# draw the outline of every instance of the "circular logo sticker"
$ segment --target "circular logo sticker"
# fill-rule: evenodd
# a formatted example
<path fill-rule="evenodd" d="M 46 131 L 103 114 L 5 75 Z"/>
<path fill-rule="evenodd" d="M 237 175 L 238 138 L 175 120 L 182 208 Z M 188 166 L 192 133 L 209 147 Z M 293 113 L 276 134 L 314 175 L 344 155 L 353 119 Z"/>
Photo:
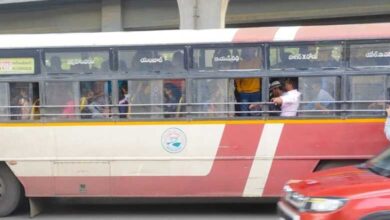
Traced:
<path fill-rule="evenodd" d="M 169 152 L 172 153 L 178 153 L 182 151 L 185 148 L 186 144 L 186 137 L 185 133 L 181 130 L 177 128 L 168 128 L 162 135 L 161 142 L 164 149 Z"/>

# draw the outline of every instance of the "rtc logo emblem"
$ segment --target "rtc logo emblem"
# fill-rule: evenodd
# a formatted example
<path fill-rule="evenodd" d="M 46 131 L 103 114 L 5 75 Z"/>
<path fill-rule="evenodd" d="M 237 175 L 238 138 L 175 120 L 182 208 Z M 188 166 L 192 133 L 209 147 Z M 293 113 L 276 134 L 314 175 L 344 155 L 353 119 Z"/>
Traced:
<path fill-rule="evenodd" d="M 161 143 L 164 149 L 169 152 L 172 153 L 178 153 L 182 151 L 185 148 L 186 144 L 186 137 L 185 133 L 181 130 L 177 128 L 169 128 L 163 133 L 161 139 Z"/>

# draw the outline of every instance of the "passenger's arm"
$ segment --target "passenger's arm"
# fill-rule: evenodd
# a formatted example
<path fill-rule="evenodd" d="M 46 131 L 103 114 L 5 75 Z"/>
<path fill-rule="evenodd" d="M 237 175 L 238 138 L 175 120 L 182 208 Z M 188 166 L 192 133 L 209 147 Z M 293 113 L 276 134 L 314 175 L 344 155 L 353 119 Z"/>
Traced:
<path fill-rule="evenodd" d="M 384 129 L 385 134 L 387 139 L 390 141 L 390 107 L 386 109 L 387 115 L 387 116 Z"/>

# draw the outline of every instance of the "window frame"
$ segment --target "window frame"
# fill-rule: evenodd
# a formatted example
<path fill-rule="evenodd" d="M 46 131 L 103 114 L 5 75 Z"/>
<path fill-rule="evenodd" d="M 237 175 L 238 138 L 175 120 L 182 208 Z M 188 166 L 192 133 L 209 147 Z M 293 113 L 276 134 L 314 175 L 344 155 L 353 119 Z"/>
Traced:
<path fill-rule="evenodd" d="M 0 52 L 0 58 L 27 58 L 32 57 L 34 60 L 34 73 L 14 74 L 0 74 L 0 78 L 19 78 L 23 76 L 32 77 L 39 77 L 41 74 L 41 62 L 40 64 L 41 56 L 40 49 L 1 49 Z"/>
<path fill-rule="evenodd" d="M 70 48 L 43 48 L 41 52 L 42 61 L 42 65 L 41 68 L 45 75 L 52 76 L 58 75 L 63 76 L 69 75 L 73 76 L 78 75 L 104 75 L 108 73 L 108 75 L 114 74 L 115 73 L 114 68 L 114 62 L 115 56 L 113 52 L 113 48 L 111 47 L 74 47 Z M 74 71 L 66 72 L 65 71 L 56 73 L 50 73 L 46 65 L 46 54 L 49 53 L 78 53 L 87 52 L 108 52 L 109 70 L 107 71 L 99 71 L 83 72 L 79 71 L 79 72 Z"/>
<path fill-rule="evenodd" d="M 351 45 L 364 45 L 364 44 L 368 45 L 373 44 L 373 45 L 378 44 L 389 44 L 389 48 L 390 46 L 390 39 L 379 39 L 375 40 L 352 40 L 346 41 L 346 58 L 347 58 L 346 62 L 346 66 L 348 70 L 358 70 L 365 71 L 369 70 L 374 71 L 380 71 L 384 69 L 373 66 L 368 66 L 364 68 L 354 67 L 351 66 Z M 390 72 L 390 66 L 389 64 L 388 72 Z"/>
<path fill-rule="evenodd" d="M 271 71 L 295 72 L 311 71 L 315 70 L 319 71 L 323 71 L 327 70 L 330 71 L 345 70 L 346 68 L 346 60 L 345 41 L 343 40 L 333 40 L 331 41 L 311 41 L 289 42 L 273 42 L 268 44 L 267 50 L 267 54 L 268 70 Z M 295 68 L 279 69 L 272 69 L 271 64 L 270 55 L 271 57 L 271 48 L 274 47 L 281 47 L 286 46 L 284 47 L 303 46 L 318 46 L 316 45 L 325 46 L 340 46 L 341 48 L 341 52 L 340 67 L 317 68 L 313 67 L 307 67 L 300 69 Z"/>
<path fill-rule="evenodd" d="M 115 62 L 114 60 L 115 66 L 115 71 L 119 74 L 124 76 L 125 77 L 129 76 L 132 77 L 147 77 L 148 75 L 152 76 L 173 77 L 183 77 L 184 75 L 188 75 L 188 62 L 189 64 L 188 49 L 189 51 L 188 45 L 184 44 L 178 44 L 176 45 L 162 45 L 134 46 L 125 46 L 113 47 L 113 50 L 115 54 Z M 138 50 L 157 50 L 155 51 L 161 50 L 170 51 L 179 50 L 183 50 L 183 64 L 184 70 L 183 68 L 183 73 L 175 73 L 171 74 L 157 73 L 156 72 L 150 73 L 145 73 L 145 71 L 136 71 L 130 69 L 130 67 L 128 72 L 124 72 L 119 70 L 119 59 L 120 59 L 119 55 L 120 51 L 135 51 Z"/>

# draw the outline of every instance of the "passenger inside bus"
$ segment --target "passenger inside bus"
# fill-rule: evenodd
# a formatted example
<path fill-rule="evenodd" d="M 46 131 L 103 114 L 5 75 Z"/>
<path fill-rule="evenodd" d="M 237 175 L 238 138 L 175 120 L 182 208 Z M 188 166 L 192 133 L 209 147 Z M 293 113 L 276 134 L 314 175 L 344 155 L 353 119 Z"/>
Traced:
<path fill-rule="evenodd" d="M 303 109 L 306 110 L 320 110 L 320 114 L 325 114 L 330 113 L 330 110 L 334 109 L 335 103 L 334 105 L 335 99 L 326 90 L 322 88 L 322 83 L 323 85 L 321 78 L 313 77 L 315 78 L 310 79 L 306 81 L 304 86 L 308 88 L 309 89 L 304 91 L 311 91 L 304 94 L 303 95 L 305 96 L 305 100 L 307 100 L 313 102 L 313 103 L 304 104 Z"/>
<path fill-rule="evenodd" d="M 280 97 L 283 93 L 283 88 L 281 83 L 277 80 L 275 80 L 270 84 L 270 88 L 269 89 L 271 93 L 270 94 L 270 100 Z M 281 105 L 277 104 L 272 104 L 274 105 L 269 105 L 269 111 L 273 111 L 270 114 L 270 116 L 279 116 L 281 111 Z"/>
<path fill-rule="evenodd" d="M 162 66 L 163 71 L 170 74 L 180 73 L 184 71 L 184 56 L 182 51 L 177 51 L 173 53 L 171 60 L 164 60 L 164 62 Z"/>
<path fill-rule="evenodd" d="M 47 71 L 47 72 L 52 73 L 58 73 L 63 72 L 62 67 L 61 68 L 62 64 L 62 63 L 61 59 L 57 56 L 54 56 L 50 57 L 50 66 L 46 67 Z"/>
<path fill-rule="evenodd" d="M 340 65 L 338 61 L 332 56 L 332 53 L 334 48 L 329 46 L 321 46 L 319 47 L 318 48 L 318 58 L 315 64 L 317 67 L 322 68 L 337 67 Z"/>
<path fill-rule="evenodd" d="M 92 117 L 91 113 L 92 113 L 88 107 L 91 104 L 94 97 L 94 94 L 92 90 L 86 88 L 82 88 L 81 90 L 81 94 L 82 96 L 80 100 L 80 108 L 81 118 L 84 119 L 89 119 Z"/>
<path fill-rule="evenodd" d="M 85 118 L 106 118 L 110 117 L 111 109 L 110 104 L 111 106 L 111 99 L 110 94 L 108 86 L 109 83 L 102 81 L 97 81 L 95 82 L 84 82 L 80 83 L 80 89 L 84 94 L 84 101 L 83 99 L 80 101 L 86 103 L 81 106 L 82 112 L 86 113 Z"/>
<path fill-rule="evenodd" d="M 281 83 L 277 80 L 272 80 L 271 78 L 272 83 L 270 85 L 269 89 L 270 93 L 269 96 L 269 100 L 279 97 L 283 94 L 283 91 Z M 272 104 L 268 106 L 270 112 L 269 115 L 272 116 L 280 116 L 281 109 L 281 105 L 277 104 Z M 260 111 L 261 109 L 261 105 L 259 104 L 251 104 L 249 107 L 250 110 L 255 111 Z"/>
<path fill-rule="evenodd" d="M 167 112 L 171 114 L 164 114 L 165 119 L 166 118 L 170 118 L 175 117 L 178 109 L 180 100 L 182 95 L 180 90 L 177 86 L 172 83 L 166 83 L 165 82 L 163 91 L 164 97 L 164 104 L 170 104 L 168 105 L 164 105 L 164 112 Z"/>
<path fill-rule="evenodd" d="M 10 97 L 11 106 L 10 111 L 11 115 L 11 120 L 30 120 L 39 119 L 39 116 L 35 115 L 39 113 L 39 88 L 38 83 L 21 83 L 10 83 Z"/>
<path fill-rule="evenodd" d="M 14 99 L 11 103 L 12 106 L 15 106 L 15 108 L 11 108 L 11 115 L 12 113 L 11 119 L 16 120 L 26 120 L 30 119 L 31 103 L 30 99 L 31 100 L 28 96 L 28 93 L 26 88 L 22 87 L 23 88 L 18 88 L 17 95 L 15 96 L 10 96 L 15 98 Z"/>
<path fill-rule="evenodd" d="M 258 115 L 258 113 L 251 113 L 249 108 L 250 102 L 261 102 L 261 78 L 240 78 L 235 80 L 235 84 L 238 95 L 238 100 L 241 104 L 239 105 L 240 111 L 239 116 L 251 116 Z M 261 62 L 260 55 L 257 54 L 256 48 L 244 48 L 241 55 L 242 59 L 238 65 L 239 69 L 259 69 L 261 66 Z"/>
<path fill-rule="evenodd" d="M 118 105 L 119 118 L 126 118 L 128 117 L 129 109 L 130 97 L 128 93 L 128 88 L 127 81 L 120 81 L 119 90 L 119 107 Z"/>
<path fill-rule="evenodd" d="M 69 91 L 65 91 L 68 93 L 63 97 L 66 97 L 65 107 L 64 107 L 62 112 L 62 116 L 67 119 L 73 119 L 77 118 L 75 109 L 76 105 L 76 104 L 73 97 L 72 96 L 73 94 Z"/>
<path fill-rule="evenodd" d="M 297 115 L 297 111 L 299 107 L 301 97 L 301 93 L 297 90 L 296 80 L 290 79 L 292 78 L 287 78 L 284 82 L 284 87 L 286 91 L 282 96 L 274 98 L 271 101 L 276 105 L 280 105 L 281 107 L 281 112 L 280 116 L 285 117 L 292 117 Z"/>

